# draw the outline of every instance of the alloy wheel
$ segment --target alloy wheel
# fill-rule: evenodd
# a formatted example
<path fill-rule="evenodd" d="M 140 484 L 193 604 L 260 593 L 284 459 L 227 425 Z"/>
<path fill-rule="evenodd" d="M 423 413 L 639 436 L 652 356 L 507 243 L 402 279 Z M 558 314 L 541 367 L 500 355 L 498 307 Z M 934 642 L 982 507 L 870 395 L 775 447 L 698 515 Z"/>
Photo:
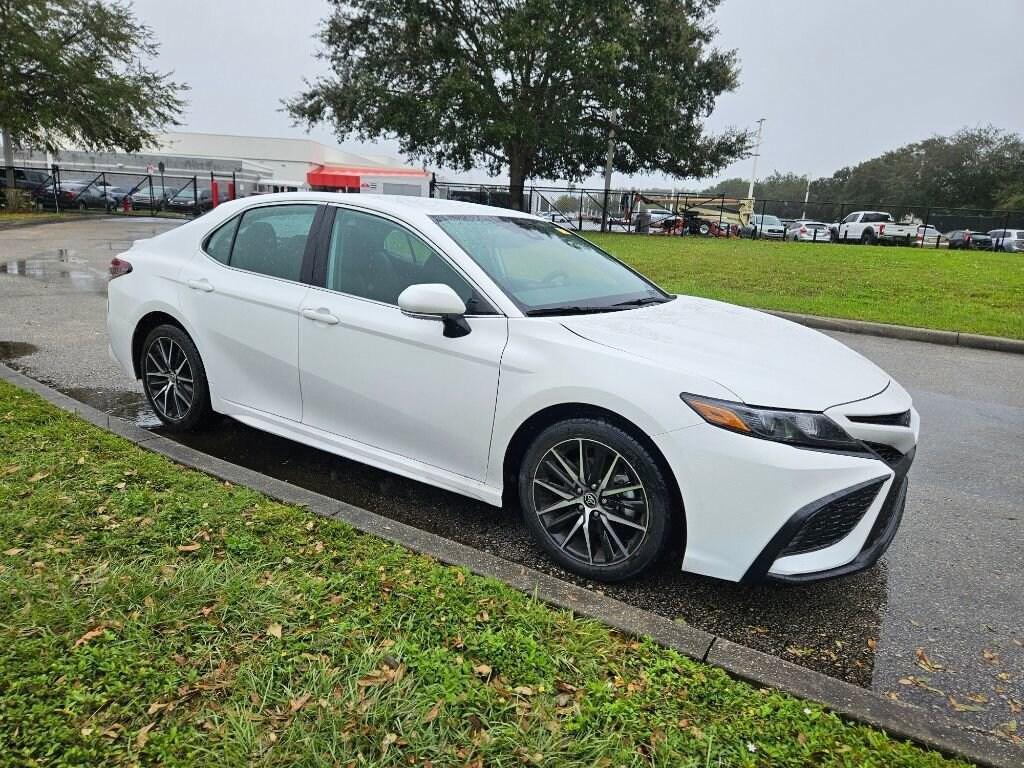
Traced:
<path fill-rule="evenodd" d="M 643 543 L 648 531 L 649 513 L 647 494 L 639 475 L 622 454 L 601 442 L 584 438 L 573 438 L 559 443 L 549 449 L 540 460 L 532 479 L 534 510 L 545 532 L 558 549 L 579 562 L 598 567 L 614 566 L 629 559 Z"/>
<path fill-rule="evenodd" d="M 195 396 L 195 382 L 192 367 L 185 352 L 177 342 L 167 337 L 157 337 L 146 352 L 144 368 L 145 384 L 153 405 L 160 416 L 171 421 L 179 421 L 185 418 L 192 407 Z"/>

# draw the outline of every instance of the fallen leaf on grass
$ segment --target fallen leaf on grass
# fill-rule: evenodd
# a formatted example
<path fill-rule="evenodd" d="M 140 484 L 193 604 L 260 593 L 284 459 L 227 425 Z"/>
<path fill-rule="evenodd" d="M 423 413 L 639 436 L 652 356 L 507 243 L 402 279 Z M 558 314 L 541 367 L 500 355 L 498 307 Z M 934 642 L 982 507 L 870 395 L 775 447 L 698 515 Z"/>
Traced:
<path fill-rule="evenodd" d="M 306 693 L 290 702 L 290 712 L 295 713 L 304 707 L 311 697 L 311 693 Z"/>
<path fill-rule="evenodd" d="M 100 624 L 84 633 L 84 634 L 75 641 L 74 646 L 76 648 L 81 646 L 100 636 L 105 632 L 107 625 L 105 624 Z"/>
<path fill-rule="evenodd" d="M 149 739 L 149 733 L 156 723 L 155 722 L 147 725 L 140 729 L 135 739 L 137 748 L 143 748 Z"/>
<path fill-rule="evenodd" d="M 281 639 L 283 629 L 281 624 L 275 622 L 270 624 L 266 629 L 266 635 Z"/>
<path fill-rule="evenodd" d="M 195 552 L 201 548 L 201 543 L 195 542 L 190 544 L 184 545 L 180 545 L 177 547 L 177 551 L 183 553 Z"/>
<path fill-rule="evenodd" d="M 21 554 L 27 550 L 23 548 L 14 547 L 4 551 L 4 554 L 8 556 L 16 556 Z"/>
<path fill-rule="evenodd" d="M 439 699 L 427 712 L 422 721 L 425 724 L 429 723 L 436 719 L 439 716 L 443 702 L 443 699 Z"/>
<path fill-rule="evenodd" d="M 22 465 L 10 465 L 5 467 L 0 473 L 0 477 L 5 476 L 16 473 L 18 471 L 22 468 Z"/>
<path fill-rule="evenodd" d="M 513 688 L 513 692 L 520 695 L 525 696 L 533 696 L 534 692 L 532 688 L 528 686 L 517 686 Z"/>
<path fill-rule="evenodd" d="M 919 666 L 926 671 L 931 672 L 943 671 L 945 668 L 944 666 L 935 662 L 929 658 L 924 649 L 919 647 L 915 650 L 915 654 L 918 666 Z"/>
<path fill-rule="evenodd" d="M 28 482 L 33 483 L 40 481 L 51 475 L 50 471 L 41 471 L 34 474 L 28 478 Z"/>
<path fill-rule="evenodd" d="M 478 676 L 486 678 L 490 676 L 492 672 L 492 667 L 486 664 L 481 664 L 473 666 L 473 670 Z"/>

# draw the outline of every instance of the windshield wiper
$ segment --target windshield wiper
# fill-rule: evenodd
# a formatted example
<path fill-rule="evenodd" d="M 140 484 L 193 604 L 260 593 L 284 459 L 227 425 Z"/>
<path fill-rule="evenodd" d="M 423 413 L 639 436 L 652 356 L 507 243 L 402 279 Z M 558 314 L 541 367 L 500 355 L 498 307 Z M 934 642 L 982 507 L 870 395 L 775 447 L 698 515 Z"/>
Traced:
<path fill-rule="evenodd" d="M 617 307 L 607 306 L 575 306 L 550 307 L 528 310 L 525 314 L 530 317 L 564 315 L 575 315 L 617 311 Z"/>
<path fill-rule="evenodd" d="M 670 300 L 668 298 L 656 296 L 650 296 L 646 297 L 618 302 L 612 305 L 614 307 L 619 307 L 642 306 L 652 304 L 657 304 L 664 303 Z"/>

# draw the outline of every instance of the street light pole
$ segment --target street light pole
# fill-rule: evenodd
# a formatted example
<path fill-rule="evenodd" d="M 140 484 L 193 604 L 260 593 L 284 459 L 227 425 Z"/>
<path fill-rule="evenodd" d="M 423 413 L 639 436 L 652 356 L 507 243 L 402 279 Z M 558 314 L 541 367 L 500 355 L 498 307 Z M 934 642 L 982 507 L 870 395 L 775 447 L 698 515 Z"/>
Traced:
<path fill-rule="evenodd" d="M 610 127 L 608 131 L 608 140 L 604 173 L 604 196 L 602 210 L 601 232 L 607 232 L 608 211 L 610 196 L 610 191 L 615 151 L 614 131 L 614 127 Z"/>
<path fill-rule="evenodd" d="M 809 174 L 807 178 L 807 183 L 805 193 L 804 204 L 801 217 L 802 219 L 806 219 L 806 208 L 809 198 L 809 193 L 811 182 Z"/>
<path fill-rule="evenodd" d="M 752 199 L 754 195 L 754 188 L 756 177 L 757 165 L 763 132 L 763 127 L 766 119 L 762 118 L 757 121 L 758 125 L 757 137 L 754 148 L 752 169 L 747 198 Z"/>

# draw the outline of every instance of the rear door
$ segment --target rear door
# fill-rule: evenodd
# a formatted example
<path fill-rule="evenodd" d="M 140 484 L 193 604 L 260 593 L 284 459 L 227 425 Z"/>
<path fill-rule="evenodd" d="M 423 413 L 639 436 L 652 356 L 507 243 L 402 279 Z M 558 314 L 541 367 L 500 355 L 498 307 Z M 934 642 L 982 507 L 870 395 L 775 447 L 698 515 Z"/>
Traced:
<path fill-rule="evenodd" d="M 331 207 L 323 227 L 325 247 L 318 259 L 315 281 L 300 310 L 299 328 L 303 423 L 400 456 L 477 480 L 485 478 L 497 391 L 499 365 L 508 335 L 507 321 L 448 259 L 413 230 L 392 218 L 341 207 Z M 457 338 L 445 337 L 440 320 L 408 316 L 397 305 L 397 297 L 407 286 L 420 283 L 445 283 L 466 301 L 470 334 Z"/>
<path fill-rule="evenodd" d="M 210 234 L 182 272 L 181 305 L 192 324 L 214 396 L 234 404 L 299 422 L 302 414 L 298 366 L 298 311 L 308 291 L 308 276 L 312 273 L 313 234 L 324 209 L 319 204 L 298 202 L 251 207 Z"/>

